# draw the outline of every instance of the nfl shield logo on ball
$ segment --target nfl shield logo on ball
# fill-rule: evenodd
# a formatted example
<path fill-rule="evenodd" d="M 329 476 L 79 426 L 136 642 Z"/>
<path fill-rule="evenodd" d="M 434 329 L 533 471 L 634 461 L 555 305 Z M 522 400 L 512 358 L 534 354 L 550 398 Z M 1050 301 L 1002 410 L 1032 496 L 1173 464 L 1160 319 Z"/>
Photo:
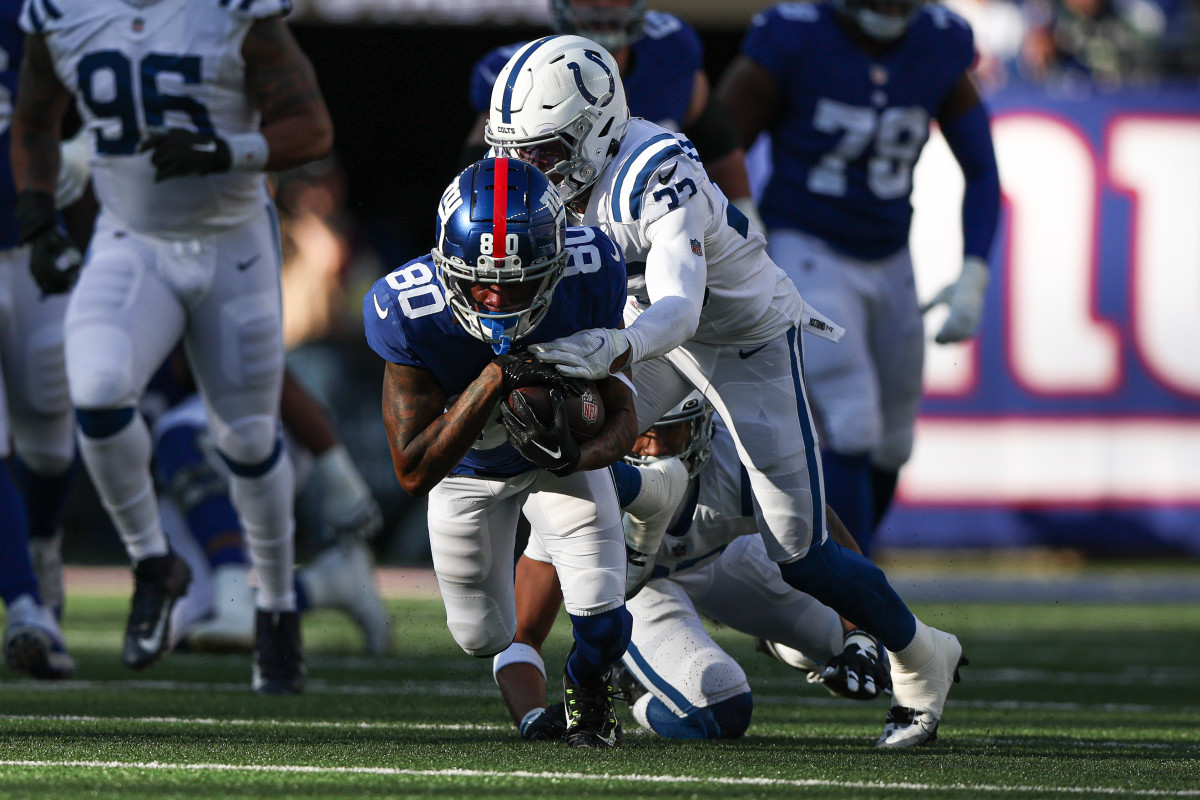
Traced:
<path fill-rule="evenodd" d="M 593 423 L 597 420 L 599 408 L 596 396 L 592 390 L 588 389 L 581 397 L 582 405 L 581 412 L 584 420 L 588 423 Z"/>

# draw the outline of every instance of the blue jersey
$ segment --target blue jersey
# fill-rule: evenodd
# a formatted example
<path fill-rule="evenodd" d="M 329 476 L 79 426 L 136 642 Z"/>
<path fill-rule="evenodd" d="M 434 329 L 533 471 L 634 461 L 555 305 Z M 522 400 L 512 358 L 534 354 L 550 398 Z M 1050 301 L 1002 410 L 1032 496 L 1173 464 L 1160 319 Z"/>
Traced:
<path fill-rule="evenodd" d="M 0 0 L 0 148 L 3 155 L 0 159 L 0 249 L 8 249 L 16 246 L 18 238 L 18 228 L 15 216 L 15 191 L 9 157 L 11 120 L 18 80 L 18 73 L 23 55 L 25 35 L 17 22 L 23 0 Z"/>
<path fill-rule="evenodd" d="M 878 60 L 859 48 L 841 27 L 829 3 L 784 3 L 756 16 L 742 47 L 743 54 L 772 73 L 782 102 L 778 121 L 771 130 L 773 173 L 759 205 L 767 228 L 794 228 L 813 234 L 853 257 L 872 260 L 888 256 L 907 245 L 912 212 L 910 200 L 913 167 L 929 135 L 929 125 L 947 95 L 974 60 L 973 34 L 965 21 L 941 5 L 924 5 L 906 34 Z"/>
<path fill-rule="evenodd" d="M 471 336 L 454 318 L 429 254 L 414 260 L 375 283 L 364 298 L 363 311 L 366 337 L 371 348 L 388 362 L 422 368 L 431 372 L 450 402 L 475 380 L 494 355 L 491 346 Z M 556 339 L 593 327 L 616 328 L 621 324 L 626 295 L 626 271 L 622 253 L 599 228 L 568 228 L 566 242 L 571 258 L 543 321 L 519 343 L 524 346 Z M 504 479 L 536 468 L 509 444 L 501 426 L 494 419 L 452 474 Z"/>
<path fill-rule="evenodd" d="M 651 11 L 646 14 L 642 36 L 631 44 L 631 58 L 627 71 L 622 77 L 631 116 L 646 118 L 672 130 L 681 130 L 691 101 L 696 71 L 703 69 L 703 48 L 695 31 L 683 21 L 669 14 Z M 490 52 L 474 66 L 470 80 L 470 104 L 479 113 L 488 112 L 493 84 L 498 74 L 513 54 L 527 42 L 502 46 Z"/>

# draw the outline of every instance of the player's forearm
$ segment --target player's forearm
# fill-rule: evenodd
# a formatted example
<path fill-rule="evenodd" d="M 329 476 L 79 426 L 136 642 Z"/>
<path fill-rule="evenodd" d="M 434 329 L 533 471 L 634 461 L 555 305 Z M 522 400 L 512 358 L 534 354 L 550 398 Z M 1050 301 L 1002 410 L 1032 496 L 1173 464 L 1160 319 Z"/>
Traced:
<path fill-rule="evenodd" d="M 261 132 L 266 140 L 269 154 L 265 169 L 269 171 L 277 171 L 289 169 L 324 158 L 332 150 L 333 138 L 332 123 L 322 101 L 319 105 L 313 104 L 288 117 L 263 126 Z"/>
<path fill-rule="evenodd" d="M 488 420 L 494 415 L 496 404 L 500 397 L 502 382 L 499 369 L 489 364 L 480 377 L 470 384 L 446 412 L 438 415 L 425 388 L 385 378 L 384 389 L 383 414 L 397 479 L 404 490 L 418 497 L 426 494 L 460 462 L 477 440 Z"/>
<path fill-rule="evenodd" d="M 61 159 L 61 124 L 71 98 L 54 73 L 52 60 L 41 36 L 30 36 L 27 40 L 27 49 L 22 65 L 17 101 L 12 118 L 10 158 L 14 183 L 17 191 L 32 191 L 54 193 L 57 186 Z"/>
<path fill-rule="evenodd" d="M 703 251 L 704 232 L 707 220 L 707 206 L 702 197 L 696 197 L 683 207 L 670 212 L 651 226 L 652 246 L 646 260 L 646 291 L 652 304 L 627 327 L 626 334 L 630 344 L 628 366 L 666 353 L 691 338 L 698 327 L 707 277 L 707 267 Z"/>
<path fill-rule="evenodd" d="M 962 220 L 965 256 L 974 256 L 986 261 L 990 253 L 998 223 L 1001 197 L 1000 181 L 987 112 L 982 104 L 977 105 L 951 122 L 943 124 L 943 133 L 964 173 L 965 183 L 962 211 Z"/>
<path fill-rule="evenodd" d="M 598 382 L 598 389 L 605 407 L 605 425 L 596 436 L 580 445 L 581 459 L 576 469 L 580 471 L 605 468 L 619 460 L 632 449 L 637 437 L 637 418 L 631 389 L 618 378 L 612 377 Z"/>

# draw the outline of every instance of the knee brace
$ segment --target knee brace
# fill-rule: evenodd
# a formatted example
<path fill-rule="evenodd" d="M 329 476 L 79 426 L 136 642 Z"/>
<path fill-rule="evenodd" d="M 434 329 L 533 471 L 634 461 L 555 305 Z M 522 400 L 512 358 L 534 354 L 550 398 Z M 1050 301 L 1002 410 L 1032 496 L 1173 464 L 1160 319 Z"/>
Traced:
<path fill-rule="evenodd" d="M 103 439 L 114 435 L 122 430 L 133 421 L 135 410 L 132 406 L 124 408 L 94 409 L 76 409 L 76 416 L 80 431 L 84 436 L 94 439 Z"/>

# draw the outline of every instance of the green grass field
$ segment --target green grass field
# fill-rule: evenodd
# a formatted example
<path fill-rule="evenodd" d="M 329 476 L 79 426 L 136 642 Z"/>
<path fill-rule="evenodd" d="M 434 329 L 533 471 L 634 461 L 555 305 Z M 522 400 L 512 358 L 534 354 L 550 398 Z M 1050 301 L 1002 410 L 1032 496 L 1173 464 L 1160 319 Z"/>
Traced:
<path fill-rule="evenodd" d="M 754 652 L 750 639 L 725 629 L 717 638 L 746 667 L 755 695 L 754 722 L 739 742 L 669 742 L 637 729 L 622 704 L 626 743 L 617 751 L 601 753 L 519 741 L 490 678 L 490 663 L 464 656 L 446 632 L 438 599 L 394 600 L 400 642 L 396 655 L 370 660 L 359 657 L 356 632 L 339 617 L 328 613 L 305 619 L 311 683 L 303 697 L 262 699 L 248 692 L 249 656 L 174 655 L 144 673 L 131 673 L 119 663 L 119 644 L 127 597 L 97 594 L 69 599 L 66 633 L 79 666 L 77 680 L 56 684 L 28 681 L 0 672 L 0 797 L 5 800 L 75 798 L 219 798 L 529 797 L 826 797 L 830 798 L 1003 797 L 1200 797 L 1200 608 L 1193 605 L 923 605 L 915 608 L 927 622 L 958 633 L 972 662 L 950 699 L 938 744 L 912 752 L 877 752 L 871 747 L 881 727 L 886 705 L 836 700 L 804 682 L 801 675 Z M 559 671 L 568 646 L 567 627 L 561 624 L 547 652 L 551 676 Z"/>

